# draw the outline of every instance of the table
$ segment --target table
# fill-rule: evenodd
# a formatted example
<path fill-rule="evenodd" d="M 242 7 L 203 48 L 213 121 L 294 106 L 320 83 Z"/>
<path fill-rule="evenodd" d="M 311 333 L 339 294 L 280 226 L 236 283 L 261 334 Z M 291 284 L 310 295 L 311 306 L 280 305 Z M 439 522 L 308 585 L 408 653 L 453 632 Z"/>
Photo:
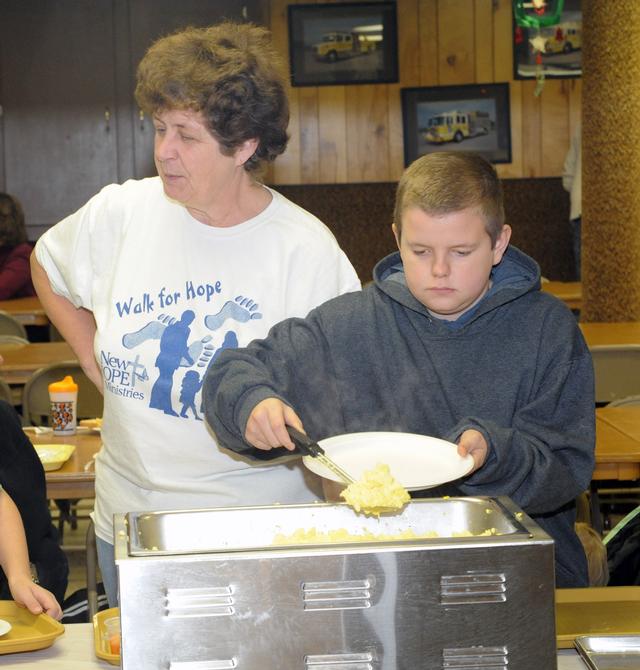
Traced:
<path fill-rule="evenodd" d="M 579 326 L 589 347 L 605 345 L 627 345 L 631 344 L 640 345 L 640 322 L 580 322 Z"/>
<path fill-rule="evenodd" d="M 571 310 L 580 310 L 582 306 L 582 284 L 578 281 L 573 282 L 551 281 L 546 281 L 541 283 L 541 289 L 546 292 L 553 294 L 564 302 Z"/>
<path fill-rule="evenodd" d="M 5 360 L 0 366 L 0 375 L 9 385 L 24 385 L 36 370 L 49 364 L 67 361 L 77 361 L 76 355 L 68 344 L 64 341 L 54 342 L 31 343 L 22 345 L 0 345 L 0 353 Z"/>
<path fill-rule="evenodd" d="M 53 645 L 47 649 L 0 656 L 0 666 L 7 668 L 19 668 L 23 670 L 106 670 L 114 667 L 96 657 L 93 645 L 93 630 L 91 624 L 70 624 L 65 626 L 65 633 L 55 641 Z M 574 650 L 558 650 L 558 670 L 588 670 L 586 666 Z"/>
<path fill-rule="evenodd" d="M 596 410 L 596 442 L 595 457 L 596 463 L 590 486 L 591 495 L 590 499 L 591 519 L 592 526 L 599 532 L 603 532 L 603 521 L 601 513 L 597 482 L 604 480 L 623 480 L 630 481 L 640 479 L 640 406 L 629 405 L 618 407 L 604 407 Z"/>
<path fill-rule="evenodd" d="M 603 407 L 596 410 L 596 466 L 592 479 L 597 480 L 611 479 L 622 480 L 631 480 L 640 479 L 640 406 L 627 405 L 620 407 Z"/>
<path fill-rule="evenodd" d="M 38 326 L 45 325 L 49 325 L 49 320 L 38 298 L 34 296 L 32 297 L 18 298 L 0 301 L 0 311 L 5 311 L 12 315 L 19 322 L 26 326 L 36 325 Z"/>
<path fill-rule="evenodd" d="M 59 443 L 75 445 L 76 449 L 70 458 L 60 469 L 46 472 L 47 499 L 64 499 L 71 500 L 95 497 L 95 480 L 94 459 L 102 445 L 101 435 L 95 431 L 79 429 L 78 434 L 67 436 L 53 436 L 52 432 L 38 433 L 26 427 L 25 431 L 34 445 Z"/>

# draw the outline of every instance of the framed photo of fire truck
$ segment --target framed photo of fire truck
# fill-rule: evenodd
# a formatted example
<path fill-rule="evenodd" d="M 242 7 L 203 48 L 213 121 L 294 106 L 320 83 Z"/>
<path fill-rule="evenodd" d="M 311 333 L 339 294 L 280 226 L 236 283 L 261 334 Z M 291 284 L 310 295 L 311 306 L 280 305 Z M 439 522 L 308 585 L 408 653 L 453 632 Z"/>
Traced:
<path fill-rule="evenodd" d="M 513 23 L 513 67 L 515 79 L 535 79 L 538 72 L 542 71 L 545 78 L 576 78 L 582 76 L 582 17 L 581 0 L 566 0 L 557 9 L 559 15 L 553 18 L 554 23 L 543 24 L 538 27 L 533 25 L 521 25 L 517 22 L 515 13 Z M 547 11 L 551 14 L 558 0 L 547 2 Z M 534 17 L 532 21 L 527 21 L 527 14 L 522 14 L 523 23 L 533 24 L 540 17 Z"/>
<path fill-rule="evenodd" d="M 467 151 L 479 153 L 492 163 L 511 163 L 510 99 L 508 83 L 492 83 L 435 87 L 401 88 L 405 167 L 421 155 L 437 151 Z"/>
<path fill-rule="evenodd" d="M 288 20 L 291 81 L 293 86 L 339 85 L 398 82 L 397 29 L 396 2 L 355 2 L 350 3 L 294 4 L 288 5 Z"/>

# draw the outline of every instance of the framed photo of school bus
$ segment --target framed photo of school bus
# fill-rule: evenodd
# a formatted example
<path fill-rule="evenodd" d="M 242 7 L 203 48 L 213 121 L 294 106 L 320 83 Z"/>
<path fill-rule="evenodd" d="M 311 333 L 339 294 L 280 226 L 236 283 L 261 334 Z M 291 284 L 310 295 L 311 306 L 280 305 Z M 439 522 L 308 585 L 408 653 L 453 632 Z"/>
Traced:
<path fill-rule="evenodd" d="M 437 151 L 466 151 L 479 153 L 492 163 L 511 163 L 510 101 L 508 83 L 494 83 L 451 86 L 411 88 L 401 88 L 405 167 L 421 155 Z"/>
<path fill-rule="evenodd" d="M 397 31 L 396 2 L 356 2 L 350 3 L 294 4 L 288 5 L 288 17 L 291 82 L 293 86 L 344 85 L 349 84 L 398 82 Z"/>

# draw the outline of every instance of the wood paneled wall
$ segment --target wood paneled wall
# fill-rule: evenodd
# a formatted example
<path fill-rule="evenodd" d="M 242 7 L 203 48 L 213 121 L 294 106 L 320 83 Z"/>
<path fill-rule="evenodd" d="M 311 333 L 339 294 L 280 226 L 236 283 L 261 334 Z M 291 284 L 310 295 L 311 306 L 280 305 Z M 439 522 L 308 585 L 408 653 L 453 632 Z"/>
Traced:
<path fill-rule="evenodd" d="M 406 87 L 498 82 L 510 82 L 512 149 L 512 163 L 497 165 L 500 176 L 506 178 L 552 177 L 561 175 L 563 162 L 573 130 L 581 118 L 581 79 L 546 79 L 541 96 L 534 96 L 535 81 L 513 80 L 512 47 L 512 4 L 510 0 L 397 0 L 400 82 L 396 84 L 307 87 L 290 87 L 291 122 L 289 128 L 291 139 L 287 150 L 270 169 L 266 181 L 275 184 L 348 183 L 397 181 L 403 169 L 403 140 L 400 89 Z M 288 61 L 287 7 L 291 0 L 268 0 L 274 42 Z"/>

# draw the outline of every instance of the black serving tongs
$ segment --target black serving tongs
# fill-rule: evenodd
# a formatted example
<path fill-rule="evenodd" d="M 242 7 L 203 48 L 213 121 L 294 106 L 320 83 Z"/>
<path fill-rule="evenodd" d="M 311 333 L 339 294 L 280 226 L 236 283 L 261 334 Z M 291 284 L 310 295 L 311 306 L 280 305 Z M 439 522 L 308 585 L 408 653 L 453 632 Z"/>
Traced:
<path fill-rule="evenodd" d="M 310 456 L 316 459 L 340 478 L 344 483 L 349 484 L 355 482 L 354 478 L 350 475 L 326 455 L 323 448 L 304 433 L 287 424 L 286 428 L 290 436 L 300 453 Z"/>

